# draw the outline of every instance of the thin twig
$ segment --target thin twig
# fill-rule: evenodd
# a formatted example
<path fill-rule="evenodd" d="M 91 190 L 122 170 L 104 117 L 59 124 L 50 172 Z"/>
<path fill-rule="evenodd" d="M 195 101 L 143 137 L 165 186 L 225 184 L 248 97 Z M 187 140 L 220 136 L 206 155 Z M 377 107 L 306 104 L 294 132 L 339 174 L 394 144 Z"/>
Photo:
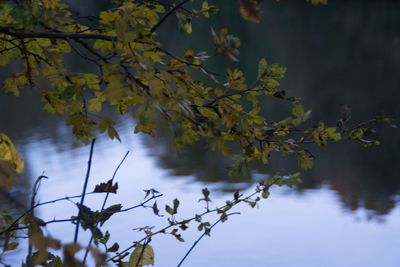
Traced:
<path fill-rule="evenodd" d="M 41 174 L 36 180 L 33 186 L 31 199 L 30 206 L 30 210 L 31 210 L 28 214 L 28 215 L 33 222 L 35 221 L 34 216 L 34 211 L 35 199 L 37 194 L 40 187 L 41 180 L 44 179 L 48 179 L 48 177 Z M 32 256 L 33 248 L 31 242 L 29 242 L 28 248 L 27 261 L 27 265 L 29 266 L 33 266 Z"/>
<path fill-rule="evenodd" d="M 144 242 L 139 258 L 135 266 L 135 267 L 139 267 L 142 266 L 140 263 L 143 257 L 146 246 L 151 242 L 151 236 L 149 236 Z"/>
<path fill-rule="evenodd" d="M 187 257 L 191 252 L 194 248 L 206 234 L 207 236 L 210 230 L 211 231 L 213 227 L 214 227 L 220 222 L 224 219 L 225 219 L 229 216 L 234 215 L 238 215 L 241 213 L 239 212 L 232 212 L 234 213 L 225 214 L 227 215 L 223 216 L 218 220 L 206 231 L 197 239 L 186 253 L 179 263 L 178 263 L 177 267 L 180 267 L 183 263 Z"/>
<path fill-rule="evenodd" d="M 0 33 L 6 34 L 12 36 L 22 39 L 27 38 L 34 38 L 57 39 L 81 39 L 96 40 L 100 40 L 113 41 L 117 39 L 116 37 L 102 34 L 86 34 L 80 33 L 58 32 L 21 32 L 23 31 L 17 32 L 11 31 L 5 28 L 1 27 L 0 28 Z"/>
<path fill-rule="evenodd" d="M 41 206 L 54 203 L 65 200 L 69 200 L 75 198 L 80 198 L 83 196 L 81 195 L 76 195 L 72 196 L 67 196 L 60 198 L 48 201 L 42 202 L 36 204 L 32 207 L 25 211 L 19 216 L 4 230 L 0 232 L 0 236 L 10 231 L 11 231 L 15 230 L 14 226 L 23 218 L 29 214 L 32 211 L 38 207 Z M 101 192 L 88 192 L 90 193 L 86 193 L 86 195 L 96 194 L 103 193 Z"/>
<path fill-rule="evenodd" d="M 43 226 L 47 226 L 49 224 L 64 222 L 73 222 L 77 219 L 73 218 L 70 218 L 66 219 L 54 219 L 49 221 L 43 222 L 38 223 L 38 225 L 42 227 Z M 11 230 L 22 230 L 27 229 L 31 226 L 26 225 L 25 226 L 17 227 L 16 227 Z"/>
<path fill-rule="evenodd" d="M 163 194 L 158 194 L 160 195 L 155 195 L 143 202 L 137 205 L 124 209 L 122 209 L 119 211 L 117 212 L 124 212 L 134 209 L 141 207 L 149 207 L 144 205 L 146 204 L 152 200 L 163 196 Z"/>
<path fill-rule="evenodd" d="M 90 174 L 91 164 L 92 162 L 93 150 L 95 142 L 95 139 L 92 139 L 90 150 L 89 158 L 88 162 L 88 166 L 84 184 L 83 188 L 82 195 L 79 208 L 80 207 L 83 205 L 85 197 L 87 186 Z M 79 230 L 81 213 L 81 209 L 79 209 L 77 221 L 75 230 L 74 239 L 74 243 L 76 243 L 77 242 Z"/>
<path fill-rule="evenodd" d="M 129 151 L 127 151 L 125 155 L 115 170 L 111 179 L 111 184 L 112 184 L 117 173 L 120 167 L 123 163 L 127 157 L 129 153 Z M 85 264 L 89 251 L 89 249 L 93 241 L 93 235 L 91 235 L 89 242 L 87 246 L 83 260 L 84 265 Z M 101 209 L 101 212 L 103 212 L 109 196 L 110 192 L 108 191 L 105 196 Z M 99 222 L 97 222 L 96 224 L 96 228 L 98 226 Z"/>
<path fill-rule="evenodd" d="M 150 31 L 150 33 L 154 33 L 159 26 L 171 15 L 178 9 L 184 5 L 188 2 L 189 2 L 189 0 L 185 0 L 175 6 L 166 13 L 160 20 L 156 25 L 154 25 Z"/>
<path fill-rule="evenodd" d="M 219 208 L 218 207 L 213 209 L 207 210 L 202 213 L 185 220 L 180 221 L 172 223 L 171 223 L 163 228 L 151 234 L 152 237 L 159 234 L 164 233 L 170 228 L 177 225 L 186 224 L 197 219 L 198 217 L 202 217 L 208 214 L 210 214 L 222 210 L 228 206 L 228 204 L 226 204 Z M 245 202 L 252 199 L 252 197 L 260 193 L 260 191 L 256 190 L 256 191 L 247 196 L 240 199 L 236 199 L 231 202 L 230 206 L 232 207 L 242 202 Z M 126 248 L 114 256 L 107 259 L 106 262 L 109 262 L 114 260 L 119 257 L 118 256 L 123 254 L 128 251 L 134 247 L 135 247 L 135 244 L 132 245 Z M 143 242 L 149 236 L 145 236 L 147 237 L 144 237 L 140 240 L 137 242 Z M 272 186 L 273 185 L 269 185 L 268 187 Z"/>

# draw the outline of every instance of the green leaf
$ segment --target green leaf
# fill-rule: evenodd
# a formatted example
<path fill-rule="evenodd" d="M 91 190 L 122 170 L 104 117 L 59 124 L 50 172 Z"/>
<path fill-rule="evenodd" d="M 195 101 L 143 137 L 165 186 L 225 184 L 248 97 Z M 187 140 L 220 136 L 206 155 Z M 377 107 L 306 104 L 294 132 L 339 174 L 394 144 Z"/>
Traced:
<path fill-rule="evenodd" d="M 192 33 L 192 20 L 191 16 L 187 15 L 186 15 L 182 12 L 176 12 L 176 15 L 178 19 L 178 28 L 182 31 L 187 33 L 190 34 Z"/>
<path fill-rule="evenodd" d="M 264 191 L 263 189 L 261 196 L 263 197 L 261 198 L 267 199 L 269 197 L 270 193 L 266 188 Z"/>
<path fill-rule="evenodd" d="M 115 242 L 112 246 L 107 249 L 108 254 L 109 253 L 112 252 L 116 252 L 118 251 L 120 246 L 119 245 L 119 244 Z"/>
<path fill-rule="evenodd" d="M 305 113 L 303 105 L 300 102 L 296 101 L 293 104 L 292 110 L 292 114 L 296 117 L 303 118 Z"/>
<path fill-rule="evenodd" d="M 313 159 L 312 155 L 304 151 L 299 151 L 297 154 L 298 163 L 300 167 L 301 168 L 305 170 L 310 169 L 313 167 Z"/>
<path fill-rule="evenodd" d="M 117 140 L 121 142 L 121 140 L 117 131 L 114 127 L 115 123 L 115 122 L 108 118 L 104 117 L 103 116 L 100 120 L 98 127 L 99 127 L 100 132 L 104 132 L 107 131 L 109 137 L 112 139 L 116 138 Z"/>
<path fill-rule="evenodd" d="M 98 241 L 103 244 L 107 244 L 108 241 L 110 237 L 110 233 L 107 231 L 106 231 L 102 238 Z"/>
<path fill-rule="evenodd" d="M 267 70 L 268 66 L 267 62 L 265 58 L 263 58 L 259 61 L 258 70 L 258 74 L 257 78 L 259 79 L 262 78 L 267 74 Z"/>

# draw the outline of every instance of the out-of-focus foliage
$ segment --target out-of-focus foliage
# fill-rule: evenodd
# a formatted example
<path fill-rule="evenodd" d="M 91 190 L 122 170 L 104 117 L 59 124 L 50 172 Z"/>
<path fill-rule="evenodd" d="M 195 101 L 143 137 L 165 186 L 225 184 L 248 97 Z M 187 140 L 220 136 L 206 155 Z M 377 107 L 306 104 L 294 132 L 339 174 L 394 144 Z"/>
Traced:
<path fill-rule="evenodd" d="M 10 188 L 14 183 L 17 175 L 21 173 L 24 167 L 24 163 L 16 149 L 14 145 L 7 135 L 0 133 L 0 188 L 3 187 Z"/>

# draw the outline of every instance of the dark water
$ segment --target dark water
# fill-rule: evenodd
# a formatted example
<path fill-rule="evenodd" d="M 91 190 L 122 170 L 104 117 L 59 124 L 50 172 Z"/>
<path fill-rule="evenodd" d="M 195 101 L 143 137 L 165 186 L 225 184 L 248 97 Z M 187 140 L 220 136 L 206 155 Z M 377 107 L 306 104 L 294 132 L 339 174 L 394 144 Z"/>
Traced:
<path fill-rule="evenodd" d="M 400 209 L 396 206 L 400 199 L 400 139 L 398 130 L 383 127 L 378 131 L 383 144 L 367 149 L 352 143 L 333 144 L 323 149 L 312 149 L 316 157 L 316 168 L 303 174 L 303 183 L 294 190 L 276 190 L 271 199 L 257 210 L 239 209 L 243 214 L 218 227 L 212 238 L 203 241 L 187 261 L 189 266 L 399 266 L 400 262 L 396 248 L 400 247 Z M 212 22 L 215 28 L 226 26 L 243 40 L 239 64 L 233 65 L 222 59 L 215 60 L 209 68 L 220 69 L 229 66 L 242 68 L 251 80 L 254 76 L 259 58 L 264 57 L 270 62 L 278 62 L 288 67 L 287 76 L 282 85 L 288 94 L 299 96 L 313 112 L 312 121 L 323 120 L 334 124 L 338 117 L 340 107 L 345 104 L 352 108 L 354 122 L 366 120 L 383 109 L 389 117 L 400 118 L 398 105 L 400 84 L 400 1 L 332 1 L 328 6 L 315 8 L 302 2 L 269 1 L 264 4 L 261 24 L 246 23 L 239 19 L 237 6 L 219 0 L 220 15 Z M 160 125 L 160 135 L 154 140 L 133 135 L 133 121 L 127 117 L 119 122 L 123 140 L 122 144 L 101 138 L 96 146 L 93 184 L 109 175 L 128 149 L 133 152 L 120 173 L 126 188 L 115 201 L 130 202 L 141 199 L 140 189 L 155 187 L 166 194 L 165 203 L 177 196 L 185 200 L 184 212 L 190 215 L 204 185 L 215 189 L 216 201 L 221 203 L 234 189 L 251 190 L 255 177 L 227 177 L 226 159 L 207 151 L 205 144 L 198 144 L 177 152 L 172 145 L 171 139 Z M 29 186 L 31 180 L 43 171 L 51 178 L 43 187 L 41 199 L 46 200 L 79 192 L 87 158 L 88 147 L 80 146 L 72 137 L 69 129 L 55 118 L 49 117 L 41 111 L 37 93 L 27 91 L 22 98 L 0 95 L 0 131 L 8 134 L 17 144 L 27 165 L 20 187 L 22 191 Z M 211 49 L 211 44 L 204 41 L 209 37 L 209 23 L 196 22 L 193 29 L 200 35 L 187 37 L 175 31 L 176 25 L 173 19 L 161 28 L 160 37 L 171 51 L 181 51 L 190 46 L 200 50 Z M 157 266 L 174 266 L 198 234 L 194 232 L 188 234 L 188 243 L 181 244 L 169 239 L 155 240 Z M 293 159 L 276 156 L 269 166 L 256 166 L 256 173 L 287 173 L 297 168 Z M 127 234 L 116 229 L 124 229 L 134 236 L 129 230 L 133 228 L 129 214 L 125 218 L 115 222 L 116 239 L 128 243 L 135 239 L 126 238 Z M 282 103 L 266 100 L 262 109 L 273 117 L 286 112 Z M 79 7 L 82 12 L 103 8 L 100 2 L 87 1 Z M 62 216 L 66 212 L 56 208 L 40 211 L 44 217 Z M 56 234 L 72 231 L 72 226 L 53 226 L 51 231 Z M 147 215 L 142 215 L 138 221 L 144 224 Z"/>

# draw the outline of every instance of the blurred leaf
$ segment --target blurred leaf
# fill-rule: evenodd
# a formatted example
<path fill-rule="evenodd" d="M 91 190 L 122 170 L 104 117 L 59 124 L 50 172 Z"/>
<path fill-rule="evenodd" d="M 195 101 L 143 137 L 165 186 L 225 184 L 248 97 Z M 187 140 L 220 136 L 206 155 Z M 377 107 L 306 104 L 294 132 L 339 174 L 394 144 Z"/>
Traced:
<path fill-rule="evenodd" d="M 154 265 L 154 251 L 151 245 L 147 244 L 145 247 L 141 244 L 137 244 L 135 249 L 132 253 L 130 257 L 128 267 L 142 267 L 146 265 Z"/>
<path fill-rule="evenodd" d="M 312 5 L 316 6 L 320 4 L 322 5 L 326 5 L 328 4 L 328 0 L 306 0 L 306 1 L 311 3 Z"/>
<path fill-rule="evenodd" d="M 8 251 L 15 250 L 18 246 L 19 244 L 15 242 L 12 242 L 4 244 L 3 249 L 4 251 Z"/>
<path fill-rule="evenodd" d="M 6 134 L 0 133 L 0 188 L 3 187 L 9 188 L 13 186 L 15 182 L 17 175 L 21 173 L 24 167 L 24 163 L 14 145 Z"/>
<path fill-rule="evenodd" d="M 107 249 L 107 252 L 114 252 L 118 251 L 119 247 L 119 244 L 115 242 L 112 246 Z"/>
<path fill-rule="evenodd" d="M 240 14 L 242 18 L 248 21 L 255 22 L 259 23 L 258 22 L 260 21 L 261 11 L 261 4 L 262 0 L 240 0 Z"/>
<path fill-rule="evenodd" d="M 64 246 L 63 252 L 64 258 L 64 266 L 75 267 L 83 267 L 85 266 L 81 261 L 76 258 L 75 259 L 75 254 L 81 250 L 81 248 L 79 244 L 75 243 L 71 243 Z"/>

